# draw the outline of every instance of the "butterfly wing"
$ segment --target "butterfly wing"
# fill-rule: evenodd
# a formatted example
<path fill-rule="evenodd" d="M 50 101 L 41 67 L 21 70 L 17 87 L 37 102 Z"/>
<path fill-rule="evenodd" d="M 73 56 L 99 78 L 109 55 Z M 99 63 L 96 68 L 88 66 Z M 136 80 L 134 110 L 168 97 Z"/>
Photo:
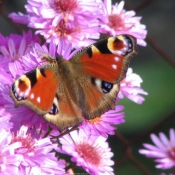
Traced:
<path fill-rule="evenodd" d="M 110 109 L 114 109 L 115 101 L 116 97 L 119 91 L 119 84 L 122 79 L 125 78 L 127 70 L 129 65 L 130 59 L 133 55 L 137 53 L 136 45 L 136 41 L 134 37 L 127 35 L 121 35 L 114 37 L 110 37 L 106 39 L 100 41 L 82 50 L 75 55 L 70 61 L 74 65 L 76 70 L 81 75 L 78 79 L 84 91 L 84 100 L 80 104 L 80 105 L 85 116 L 88 119 L 94 118 L 99 116 Z"/>
<path fill-rule="evenodd" d="M 69 91 L 69 88 L 65 87 L 65 86 L 63 87 L 59 86 L 59 90 L 58 88 L 57 94 L 54 99 L 53 104 L 51 108 L 51 111 L 43 116 L 47 121 L 52 123 L 58 127 L 60 131 L 64 130 L 67 127 L 74 126 L 82 122 L 82 114 L 81 110 L 77 105 L 76 101 L 74 100 L 73 99 Z"/>
<path fill-rule="evenodd" d="M 86 79 L 85 76 L 86 75 L 80 77 L 84 79 L 78 80 L 81 81 L 81 85 L 84 93 L 83 98 L 80 100 L 79 105 L 81 107 L 83 115 L 88 119 L 92 119 L 100 116 L 107 111 L 111 109 L 114 109 L 115 105 L 116 96 L 117 96 L 119 89 L 119 84 L 114 84 L 103 81 L 99 79 L 90 77 L 91 76 L 86 76 Z M 84 73 L 80 72 L 81 75 L 83 75 L 83 74 Z"/>
<path fill-rule="evenodd" d="M 133 55 L 137 53 L 136 45 L 136 41 L 134 37 L 127 35 L 121 35 L 114 37 L 110 37 L 106 39 L 100 41 L 84 49 L 79 52 L 70 60 L 77 68 L 77 69 L 81 70 L 88 75 L 92 76 L 90 77 L 95 77 L 99 79 L 103 80 L 107 82 L 116 83 L 120 82 L 126 75 L 126 74 L 130 60 L 130 59 Z"/>
<path fill-rule="evenodd" d="M 67 127 L 76 125 L 82 121 L 82 114 L 81 109 L 79 109 L 74 100 L 72 100 L 71 95 L 68 90 L 64 85 L 62 76 L 58 73 L 58 66 L 53 64 L 47 64 L 46 66 L 40 67 L 25 74 L 18 78 L 12 85 L 10 94 L 15 103 L 15 106 L 23 105 L 27 106 L 33 110 L 39 115 L 43 115 L 45 119 L 49 122 L 53 123 L 55 125 L 61 130 Z"/>

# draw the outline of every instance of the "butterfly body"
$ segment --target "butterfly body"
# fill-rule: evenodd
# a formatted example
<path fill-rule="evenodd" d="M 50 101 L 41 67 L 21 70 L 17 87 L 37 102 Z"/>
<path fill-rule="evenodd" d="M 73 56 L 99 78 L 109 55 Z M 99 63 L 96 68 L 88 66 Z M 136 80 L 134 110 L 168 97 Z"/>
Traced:
<path fill-rule="evenodd" d="M 125 77 L 131 56 L 133 56 L 136 52 L 136 40 L 131 36 L 125 35 L 121 35 L 116 37 L 111 37 L 96 43 L 88 47 L 83 49 L 73 56 L 70 60 L 66 60 L 58 55 L 56 59 L 50 58 L 46 58 L 48 63 L 44 66 L 38 67 L 38 68 L 19 77 L 13 84 L 11 88 L 11 96 L 14 101 L 16 106 L 25 105 L 34 110 L 37 114 L 42 115 L 48 121 L 56 125 L 61 130 L 67 127 L 75 125 L 83 121 L 83 116 L 87 119 L 92 119 L 99 116 L 109 110 L 114 108 L 117 95 L 119 91 L 119 82 Z"/>

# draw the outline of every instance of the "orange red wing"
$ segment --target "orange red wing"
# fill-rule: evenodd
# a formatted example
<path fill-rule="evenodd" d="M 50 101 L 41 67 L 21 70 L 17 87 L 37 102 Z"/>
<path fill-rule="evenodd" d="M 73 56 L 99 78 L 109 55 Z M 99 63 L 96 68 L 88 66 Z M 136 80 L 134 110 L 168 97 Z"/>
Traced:
<path fill-rule="evenodd" d="M 93 77 L 103 80 L 107 82 L 116 83 L 120 82 L 125 76 L 130 60 L 130 59 L 133 55 L 137 53 L 136 48 L 136 41 L 134 37 L 127 35 L 121 35 L 114 37 L 110 37 L 106 39 L 100 41 L 83 50 L 81 54 L 81 52 L 74 56 L 71 60 L 71 62 L 77 66 L 77 69 L 81 69 L 84 73 Z"/>

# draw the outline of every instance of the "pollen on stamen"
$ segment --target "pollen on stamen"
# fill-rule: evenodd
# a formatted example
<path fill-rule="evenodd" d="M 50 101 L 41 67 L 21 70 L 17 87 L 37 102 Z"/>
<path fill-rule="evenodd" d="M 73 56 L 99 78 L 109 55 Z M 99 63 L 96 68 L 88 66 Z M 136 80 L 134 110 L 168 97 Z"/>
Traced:
<path fill-rule="evenodd" d="M 87 121 L 91 123 L 98 123 L 100 118 L 101 117 L 96 117 L 96 118 L 88 120 Z"/>

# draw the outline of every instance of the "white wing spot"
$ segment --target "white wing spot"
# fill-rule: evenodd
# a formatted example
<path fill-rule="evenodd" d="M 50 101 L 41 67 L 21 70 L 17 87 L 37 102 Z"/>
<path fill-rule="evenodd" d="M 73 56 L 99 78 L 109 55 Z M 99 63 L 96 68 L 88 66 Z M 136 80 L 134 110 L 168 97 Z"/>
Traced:
<path fill-rule="evenodd" d="M 54 101 L 53 102 L 56 106 L 59 110 L 59 108 L 58 101 L 56 97 L 54 97 Z"/>
<path fill-rule="evenodd" d="M 99 79 L 95 79 L 95 82 L 96 86 L 101 87 L 102 81 Z"/>
<path fill-rule="evenodd" d="M 117 50 L 113 52 L 115 53 L 113 54 L 121 55 L 122 57 L 123 52 L 121 50 Z"/>
<path fill-rule="evenodd" d="M 38 104 L 39 103 L 41 102 L 41 98 L 39 96 L 37 99 Z"/>
<path fill-rule="evenodd" d="M 114 56 L 114 60 L 118 62 L 119 60 L 120 62 L 120 58 L 116 56 L 115 58 Z"/>
<path fill-rule="evenodd" d="M 30 89 L 29 87 L 24 94 L 24 97 L 27 97 L 29 95 Z M 34 95 L 34 94 L 33 93 L 33 95 Z"/>
<path fill-rule="evenodd" d="M 20 89 L 18 87 L 17 88 L 15 84 L 15 91 L 18 93 L 20 93 Z"/>
<path fill-rule="evenodd" d="M 113 69 L 117 69 L 117 65 L 114 65 L 113 63 L 112 67 Z"/>
<path fill-rule="evenodd" d="M 34 95 L 33 92 L 30 96 L 31 99 L 34 99 Z"/>

